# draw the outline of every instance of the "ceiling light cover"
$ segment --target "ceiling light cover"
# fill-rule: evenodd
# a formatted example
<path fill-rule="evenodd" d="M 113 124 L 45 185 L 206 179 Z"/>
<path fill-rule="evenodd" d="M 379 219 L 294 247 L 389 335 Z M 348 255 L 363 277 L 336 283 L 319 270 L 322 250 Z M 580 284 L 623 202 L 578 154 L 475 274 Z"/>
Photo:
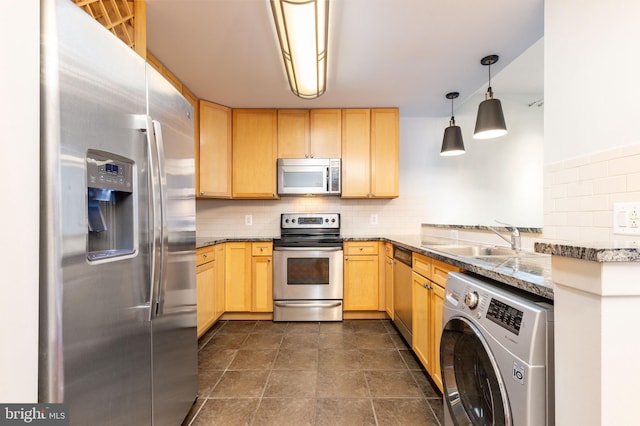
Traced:
<path fill-rule="evenodd" d="M 451 100 L 451 112 L 452 110 L 449 126 L 445 129 L 442 146 L 440 156 L 455 156 L 465 154 L 465 149 L 462 136 L 461 128 L 455 124 L 455 119 L 453 115 L 453 100 L 459 96 L 459 92 L 451 92 L 446 94 L 446 98 Z"/>
<path fill-rule="evenodd" d="M 485 57 L 481 60 L 481 64 L 489 67 L 489 86 L 485 96 L 485 100 L 479 105 L 473 139 L 490 139 L 505 135 L 507 131 L 506 125 L 500 100 L 493 98 L 493 93 L 491 85 L 491 75 L 490 66 L 498 61 L 498 55 L 490 55 Z"/>
<path fill-rule="evenodd" d="M 300 98 L 313 99 L 322 95 L 326 89 L 327 47 L 329 0 L 271 0 L 271 5 L 284 63 L 291 90 Z"/>

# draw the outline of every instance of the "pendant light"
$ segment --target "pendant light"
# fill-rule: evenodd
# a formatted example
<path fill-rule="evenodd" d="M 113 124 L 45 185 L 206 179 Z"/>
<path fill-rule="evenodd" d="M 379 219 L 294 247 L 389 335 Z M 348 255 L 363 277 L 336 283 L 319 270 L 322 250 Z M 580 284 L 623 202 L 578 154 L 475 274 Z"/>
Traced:
<path fill-rule="evenodd" d="M 489 67 L 489 86 L 485 96 L 485 100 L 479 104 L 476 123 L 473 139 L 490 139 L 505 135 L 507 130 L 500 100 L 493 98 L 493 93 L 491 85 L 491 74 L 490 67 L 498 61 L 499 55 L 489 55 L 481 59 L 481 64 Z"/>
<path fill-rule="evenodd" d="M 451 100 L 451 118 L 449 123 L 449 127 L 445 129 L 441 151 L 440 156 L 457 156 L 465 153 L 465 150 L 462 137 L 461 128 L 455 124 L 455 119 L 453 113 L 453 100 L 459 96 L 459 92 L 451 92 L 446 94 L 446 98 Z"/>

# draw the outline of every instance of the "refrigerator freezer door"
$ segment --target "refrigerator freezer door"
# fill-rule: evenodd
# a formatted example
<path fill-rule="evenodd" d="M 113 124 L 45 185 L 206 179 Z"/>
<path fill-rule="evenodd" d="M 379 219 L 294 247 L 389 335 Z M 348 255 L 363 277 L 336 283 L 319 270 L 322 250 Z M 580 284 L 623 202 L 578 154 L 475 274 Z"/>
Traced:
<path fill-rule="evenodd" d="M 40 381 L 39 398 L 41 402 L 64 402 L 68 404 L 72 424 L 151 424 L 151 356 L 149 267 L 147 150 L 145 138 L 137 118 L 146 114 L 144 61 L 70 1 L 42 1 L 42 131 L 41 290 Z M 104 225 L 90 231 L 88 193 L 92 185 L 86 172 L 89 159 L 88 151 L 114 154 L 126 160 L 132 169 L 131 192 L 122 194 L 123 202 L 131 209 L 128 232 L 136 232 L 127 255 L 94 260 L 89 255 L 89 232 L 103 232 L 118 223 L 105 220 Z M 105 172 L 112 180 L 122 169 L 111 165 Z"/>
<path fill-rule="evenodd" d="M 153 425 L 173 425 L 181 423 L 196 398 L 197 390 L 196 288 L 195 283 L 195 209 L 193 109 L 180 93 L 154 69 L 147 65 L 148 103 L 159 153 L 159 166 L 165 168 L 158 173 L 164 203 L 160 211 L 163 221 L 161 242 L 164 255 L 161 263 L 159 287 L 153 290 L 155 307 L 152 316 L 153 396 Z"/>

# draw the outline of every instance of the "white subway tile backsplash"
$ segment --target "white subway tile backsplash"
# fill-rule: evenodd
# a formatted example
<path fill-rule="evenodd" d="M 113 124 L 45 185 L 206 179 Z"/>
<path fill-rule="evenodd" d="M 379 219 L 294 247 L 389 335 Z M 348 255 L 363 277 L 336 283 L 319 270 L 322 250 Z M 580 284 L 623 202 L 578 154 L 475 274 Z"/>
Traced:
<path fill-rule="evenodd" d="M 627 191 L 627 176 L 621 175 L 623 176 L 616 176 L 593 180 L 593 194 L 609 194 L 623 192 Z"/>
<path fill-rule="evenodd" d="M 579 171 L 579 179 L 583 181 L 606 177 L 608 174 L 608 163 L 604 161 L 600 161 L 582 166 L 578 169 Z"/>
<path fill-rule="evenodd" d="M 640 202 L 640 143 L 639 143 L 550 165 L 545 166 L 544 205 L 544 226 L 543 239 L 590 242 L 599 241 L 614 241 L 621 237 L 612 233 L 613 223 L 613 202 Z"/>
<path fill-rule="evenodd" d="M 610 160 L 609 163 L 610 175 L 623 175 L 635 173 L 640 173 L 640 155 L 634 155 Z"/>

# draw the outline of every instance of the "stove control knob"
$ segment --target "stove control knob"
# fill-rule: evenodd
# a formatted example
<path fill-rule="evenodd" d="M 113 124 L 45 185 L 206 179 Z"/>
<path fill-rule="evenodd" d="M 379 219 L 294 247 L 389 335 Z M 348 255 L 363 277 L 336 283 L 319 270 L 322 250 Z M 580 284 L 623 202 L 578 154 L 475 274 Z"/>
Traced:
<path fill-rule="evenodd" d="M 291 220 L 293 224 L 294 223 L 296 222 L 296 221 L 295 217 L 294 219 Z"/>
<path fill-rule="evenodd" d="M 290 220 L 289 219 L 285 219 L 285 223 L 289 223 Z"/>
<path fill-rule="evenodd" d="M 335 217 L 334 219 L 333 217 L 331 220 L 332 223 L 335 223 L 336 221 Z"/>
<path fill-rule="evenodd" d="M 329 219 L 327 218 L 325 218 L 325 223 L 328 223 L 329 221 Z"/>
<path fill-rule="evenodd" d="M 474 291 L 475 292 L 470 292 L 465 295 L 464 303 L 471 309 L 475 309 L 477 307 L 479 299 L 478 294 L 478 293 Z"/>

